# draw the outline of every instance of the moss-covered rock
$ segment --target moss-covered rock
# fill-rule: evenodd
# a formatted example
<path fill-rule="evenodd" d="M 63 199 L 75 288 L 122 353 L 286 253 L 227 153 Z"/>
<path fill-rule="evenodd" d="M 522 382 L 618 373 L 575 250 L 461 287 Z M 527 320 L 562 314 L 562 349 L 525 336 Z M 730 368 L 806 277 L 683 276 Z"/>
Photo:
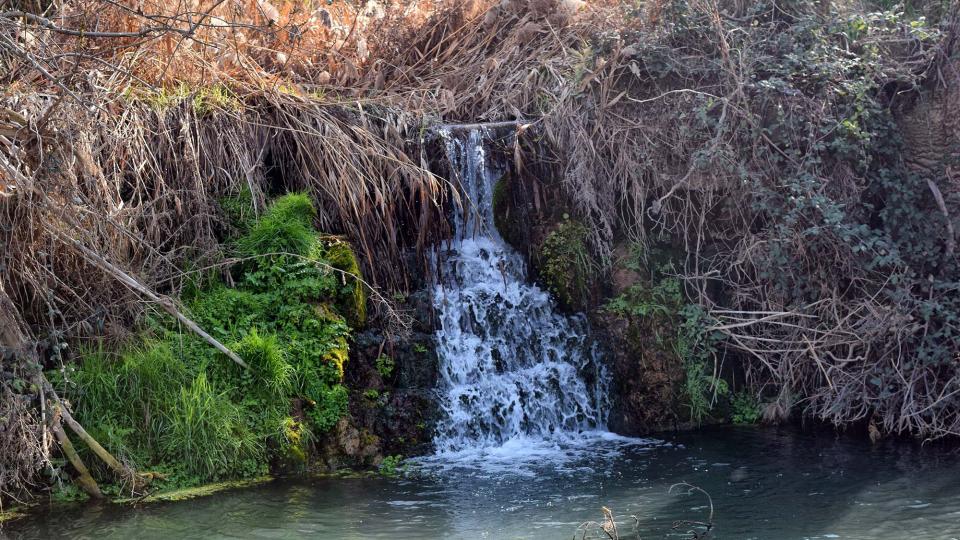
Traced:
<path fill-rule="evenodd" d="M 538 253 L 540 278 L 561 304 L 567 308 L 578 311 L 587 308 L 592 295 L 592 288 L 600 266 L 593 258 L 586 243 L 588 229 L 580 222 L 565 216 L 564 220 L 557 225 L 546 237 L 539 249 Z"/>
<path fill-rule="evenodd" d="M 345 297 L 348 299 L 340 305 L 342 311 L 353 328 L 360 328 L 365 325 L 367 316 L 367 293 L 361 277 L 361 270 L 355 252 L 347 242 L 337 241 L 327 246 L 324 255 L 332 267 L 342 272 L 341 281 L 346 291 Z"/>

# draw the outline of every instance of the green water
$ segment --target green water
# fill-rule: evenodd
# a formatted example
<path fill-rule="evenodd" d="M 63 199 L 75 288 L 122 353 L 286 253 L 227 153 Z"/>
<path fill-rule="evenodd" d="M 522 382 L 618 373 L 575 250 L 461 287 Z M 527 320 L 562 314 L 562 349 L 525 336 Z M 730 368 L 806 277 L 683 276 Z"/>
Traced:
<path fill-rule="evenodd" d="M 946 447 L 887 441 L 874 446 L 858 438 L 815 435 L 792 430 L 720 428 L 661 437 L 661 442 L 632 444 L 598 440 L 577 448 L 549 448 L 459 459 L 435 458 L 397 478 L 328 478 L 308 480 L 281 480 L 255 488 L 237 490 L 187 502 L 148 505 L 138 508 L 92 505 L 51 512 L 7 525 L 1 536 L 10 538 L 173 539 L 177 538 L 516 539 L 570 539 L 580 522 L 601 518 L 601 506 L 608 506 L 619 518 L 621 538 L 635 538 L 632 515 L 637 516 L 641 538 L 689 538 L 670 527 L 676 519 L 705 519 L 709 510 L 705 496 L 667 493 L 672 484 L 685 481 L 702 487 L 714 498 L 716 539 L 960 539 L 960 451 Z"/>

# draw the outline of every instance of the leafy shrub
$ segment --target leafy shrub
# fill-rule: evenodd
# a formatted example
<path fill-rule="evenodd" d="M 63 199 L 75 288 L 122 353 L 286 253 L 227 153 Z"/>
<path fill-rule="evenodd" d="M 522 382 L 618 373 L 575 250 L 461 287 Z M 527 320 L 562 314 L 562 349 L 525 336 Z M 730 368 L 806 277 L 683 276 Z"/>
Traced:
<path fill-rule="evenodd" d="M 755 424 L 760 420 L 762 412 L 760 404 L 756 396 L 752 393 L 745 391 L 735 393 L 731 401 L 731 419 L 734 424 Z"/>
<path fill-rule="evenodd" d="M 395 368 L 395 361 L 391 356 L 384 354 L 380 354 L 375 361 L 375 367 L 381 378 L 386 379 L 391 376 Z"/>
<path fill-rule="evenodd" d="M 288 464 L 303 464 L 312 435 L 330 429 L 347 413 L 348 395 L 341 383 L 348 350 L 349 328 L 338 306 L 356 307 L 356 290 L 330 268 L 345 264 L 354 273 L 359 271 L 348 245 L 338 241 L 336 249 L 329 251 L 312 228 L 313 208 L 305 196 L 297 194 L 279 198 L 236 244 L 239 251 L 252 257 L 235 272 L 236 288 L 217 282 L 197 291 L 187 305 L 191 318 L 229 347 L 248 364 L 249 369 L 241 368 L 203 341 L 167 321 L 154 321 L 150 327 L 152 336 L 118 354 L 87 350 L 78 369 L 59 382 L 76 406 L 78 416 L 89 429 L 104 438 L 124 459 L 174 472 L 178 482 L 196 482 L 261 474 L 275 457 Z M 305 403 L 306 422 L 295 420 L 290 414 L 295 400 Z M 327 252 L 338 256 L 337 262 L 322 258 Z"/>
<path fill-rule="evenodd" d="M 381 475 L 391 477 L 396 476 L 404 470 L 403 461 L 403 456 L 398 454 L 398 455 L 385 456 L 379 467 L 379 471 Z"/>

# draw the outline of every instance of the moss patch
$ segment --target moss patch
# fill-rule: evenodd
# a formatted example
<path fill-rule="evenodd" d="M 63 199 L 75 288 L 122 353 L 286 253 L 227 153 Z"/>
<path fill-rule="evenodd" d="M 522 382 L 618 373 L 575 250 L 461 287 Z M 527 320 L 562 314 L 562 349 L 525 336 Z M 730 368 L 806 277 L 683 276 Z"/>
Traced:
<path fill-rule="evenodd" d="M 227 490 L 251 487 L 264 484 L 273 480 L 272 476 L 260 476 L 260 477 L 241 480 L 228 481 L 205 484 L 193 487 L 161 491 L 140 499 L 115 499 L 115 503 L 128 503 L 132 502 L 145 503 L 182 501 L 212 495 Z"/>
<path fill-rule="evenodd" d="M 363 283 L 360 278 L 361 270 L 355 253 L 349 244 L 337 241 L 329 245 L 326 249 L 324 256 L 334 268 L 341 271 L 341 282 L 345 290 L 343 296 L 347 301 L 340 304 L 341 310 L 353 328 L 359 328 L 365 325 L 367 314 L 366 308 L 367 296 Z"/>
<path fill-rule="evenodd" d="M 348 412 L 347 391 L 342 382 L 349 349 L 347 315 L 357 322 L 366 316 L 355 282 L 346 282 L 338 267 L 359 276 L 359 268 L 348 243 L 325 241 L 312 226 L 315 211 L 308 197 L 299 193 L 278 198 L 232 245 L 245 261 L 232 270 L 232 285 L 216 280 L 194 291 L 185 302 L 187 315 L 246 362 L 250 369 L 244 369 L 167 318 L 149 319 L 141 337 L 120 351 L 88 350 L 71 372 L 50 374 L 74 405 L 79 421 L 113 452 L 143 469 L 165 474 L 160 487 L 175 488 L 239 478 L 258 478 L 275 466 L 303 467 L 312 440 L 332 427 Z M 107 471 L 93 471 L 106 479 L 112 478 Z"/>
<path fill-rule="evenodd" d="M 547 235 L 539 251 L 540 267 L 541 276 L 546 286 L 555 296 L 561 304 L 571 309 L 583 309 L 587 306 L 590 295 L 590 290 L 599 266 L 593 259 L 586 243 L 588 229 L 581 223 L 566 216 L 565 218 L 552 232 Z"/>
<path fill-rule="evenodd" d="M 14 507 L 4 510 L 0 510 L 0 524 L 24 517 L 26 513 L 18 507 Z"/>

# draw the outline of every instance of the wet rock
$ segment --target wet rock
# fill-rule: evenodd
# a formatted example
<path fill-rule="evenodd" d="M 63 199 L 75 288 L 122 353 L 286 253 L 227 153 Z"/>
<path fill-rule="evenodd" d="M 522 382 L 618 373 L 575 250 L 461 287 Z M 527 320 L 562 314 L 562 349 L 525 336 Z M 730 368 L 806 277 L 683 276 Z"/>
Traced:
<path fill-rule="evenodd" d="M 656 331 L 649 322 L 629 321 L 619 316 L 602 312 L 597 312 L 590 318 L 598 341 L 606 346 L 608 362 L 612 377 L 610 388 L 613 406 L 608 422 L 609 429 L 617 433 L 633 436 L 680 427 L 682 415 L 681 397 L 685 375 L 682 362 L 670 348 L 670 343 L 658 343 Z"/>
<path fill-rule="evenodd" d="M 425 285 L 402 299 L 399 308 L 413 318 L 410 333 L 397 337 L 376 326 L 354 335 L 344 380 L 350 391 L 350 416 L 340 422 L 351 428 L 338 426 L 332 453 L 328 453 L 328 463 L 340 466 L 368 468 L 377 466 L 385 454 L 411 456 L 429 452 L 437 411 L 433 393 L 438 377 L 438 363 L 433 332 L 435 322 L 430 288 Z"/>

